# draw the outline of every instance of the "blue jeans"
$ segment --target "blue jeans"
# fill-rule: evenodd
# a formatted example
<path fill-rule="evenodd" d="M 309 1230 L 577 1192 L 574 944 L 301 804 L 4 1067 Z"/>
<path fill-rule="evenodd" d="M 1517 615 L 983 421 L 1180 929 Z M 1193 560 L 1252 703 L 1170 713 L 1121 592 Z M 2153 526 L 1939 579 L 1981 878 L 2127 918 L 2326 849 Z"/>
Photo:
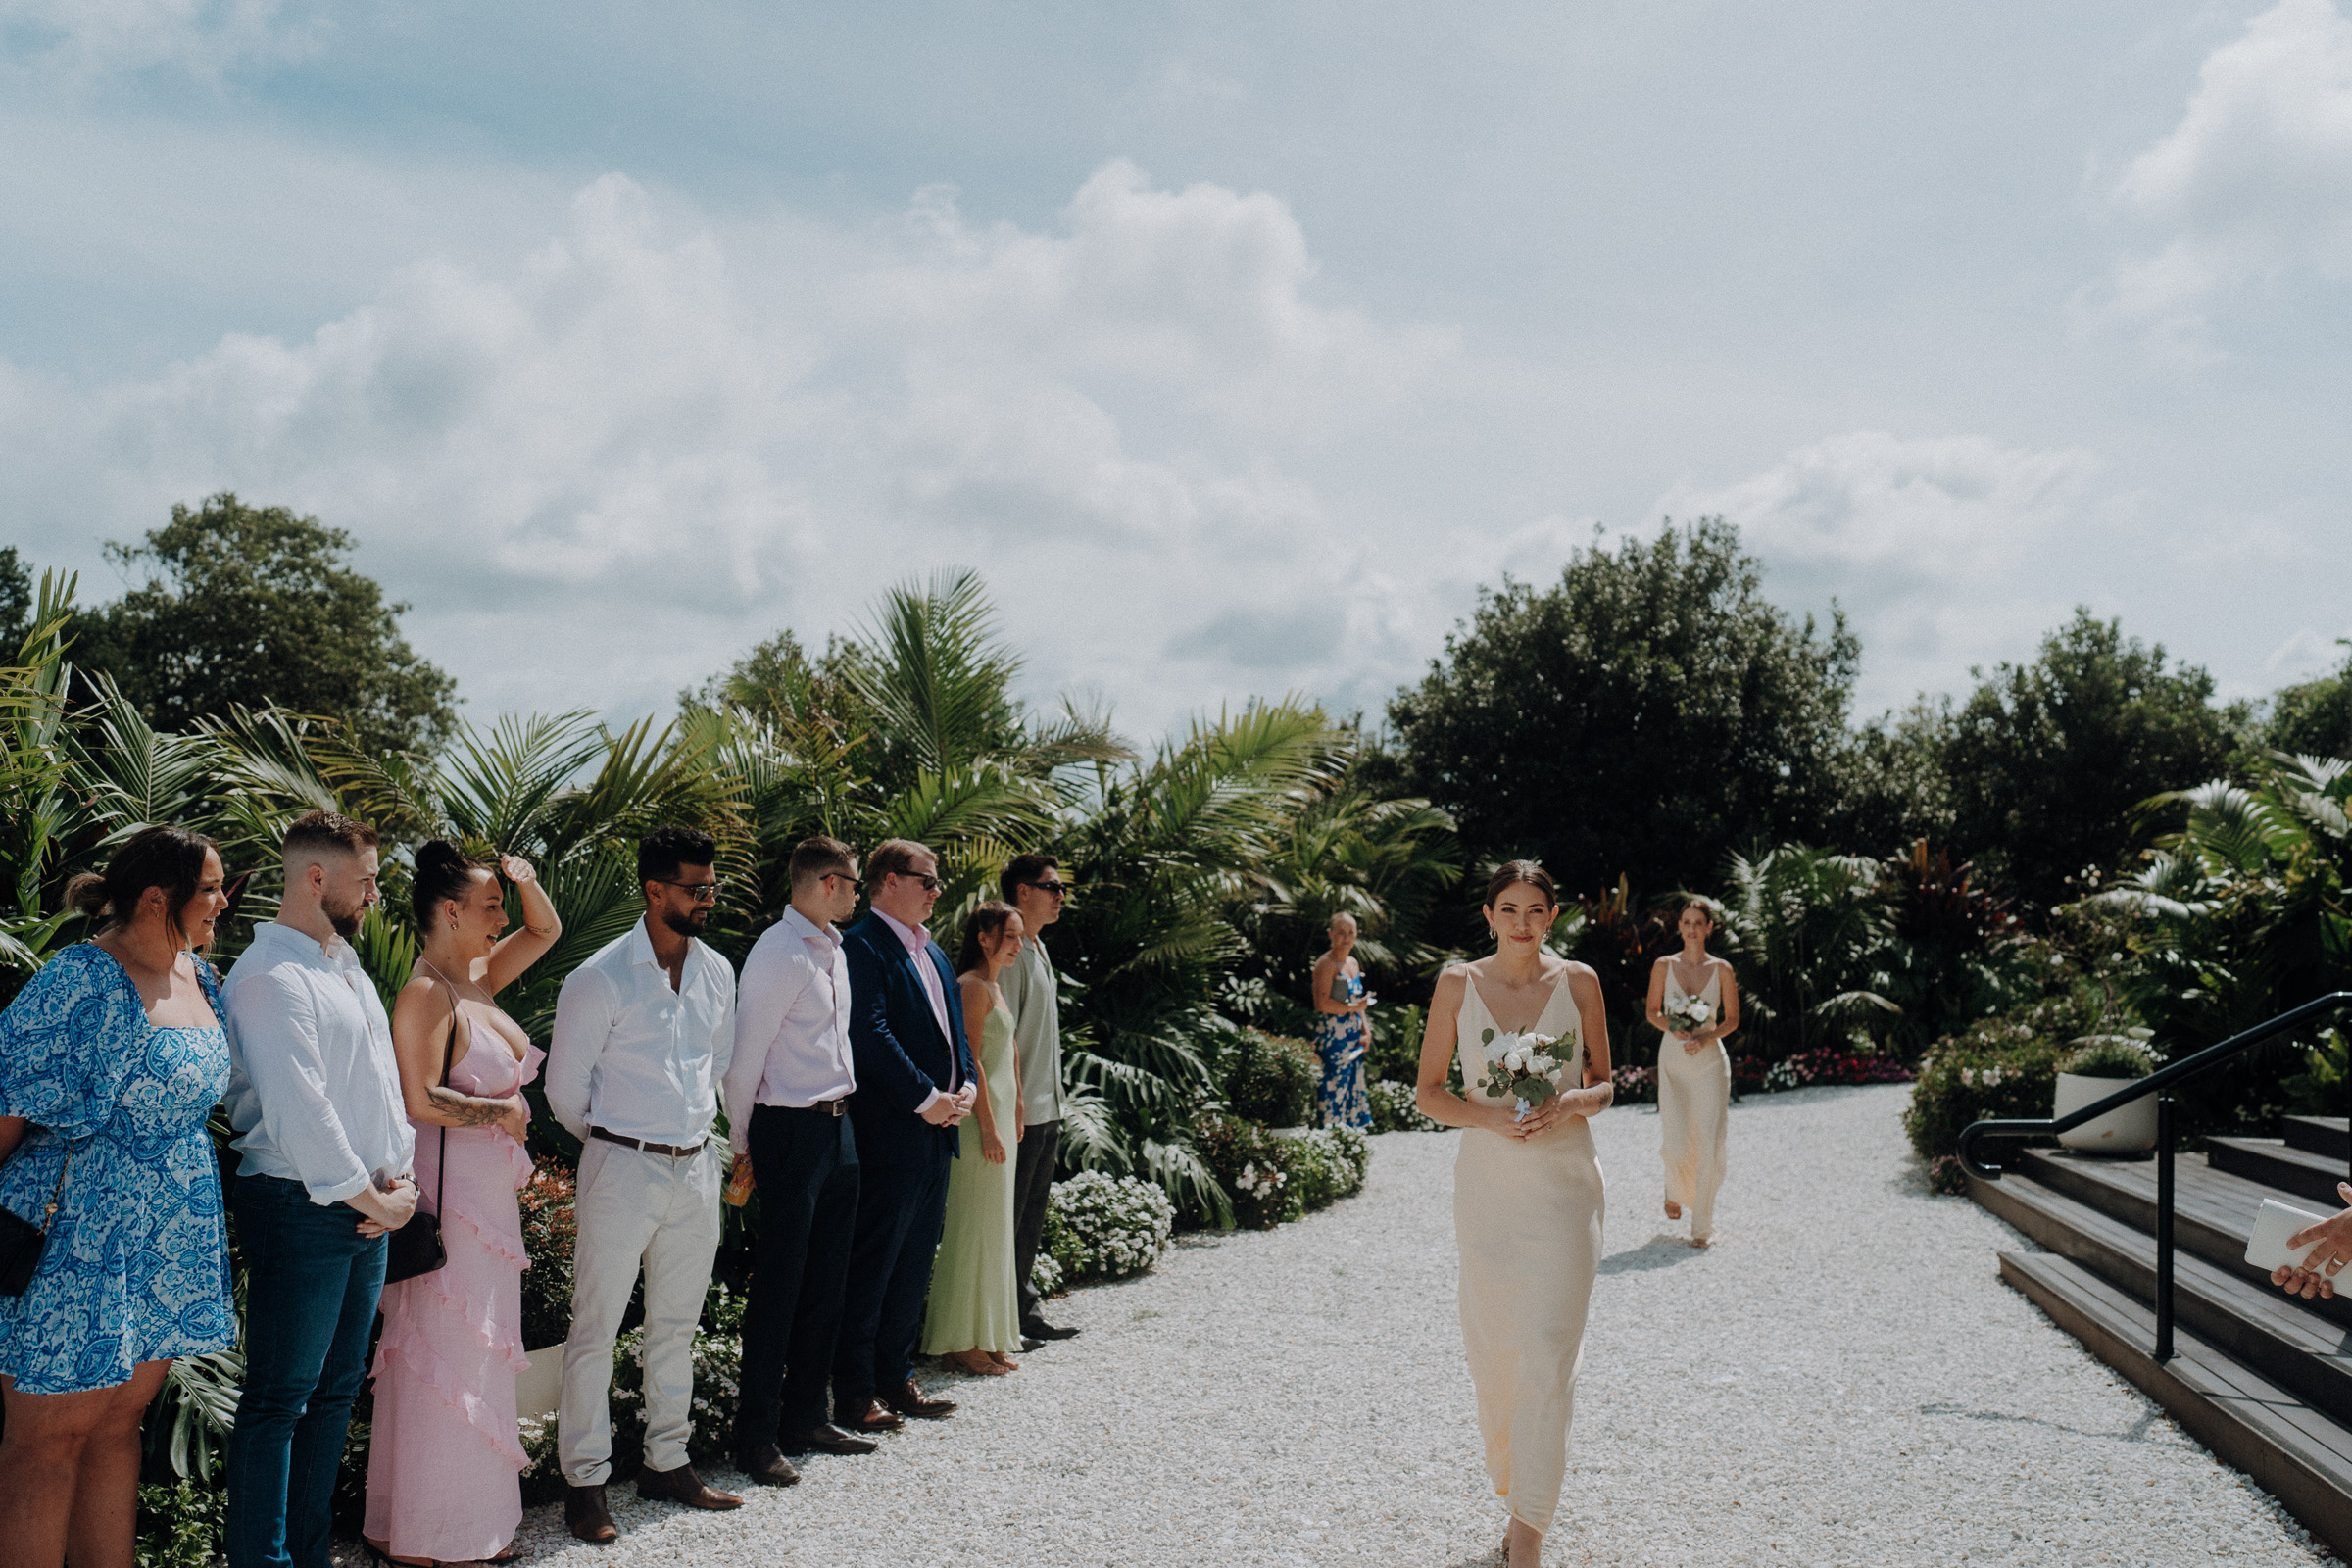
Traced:
<path fill-rule="evenodd" d="M 386 1242 L 357 1234 L 361 1215 L 347 1204 L 317 1205 L 299 1182 L 250 1174 L 237 1180 L 233 1202 L 239 1246 L 248 1267 L 245 1385 L 228 1449 L 227 1552 L 230 1568 L 327 1568 L 333 1493 L 347 1436 L 351 1407 L 365 1380 L 368 1346 L 385 1273 Z"/>

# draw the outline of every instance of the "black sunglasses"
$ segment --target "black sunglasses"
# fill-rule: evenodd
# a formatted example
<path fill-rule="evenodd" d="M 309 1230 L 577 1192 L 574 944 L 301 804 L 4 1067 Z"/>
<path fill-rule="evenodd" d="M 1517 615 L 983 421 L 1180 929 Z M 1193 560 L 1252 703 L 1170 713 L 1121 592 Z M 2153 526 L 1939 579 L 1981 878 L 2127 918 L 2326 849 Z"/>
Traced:
<path fill-rule="evenodd" d="M 887 874 L 899 876 L 921 883 L 926 891 L 937 892 L 944 888 L 944 880 L 934 875 L 906 872 L 893 872 Z"/>
<path fill-rule="evenodd" d="M 865 884 L 864 879 L 845 872 L 824 873 L 822 880 L 830 881 L 837 880 L 847 882 L 854 893 L 861 891 Z"/>
<path fill-rule="evenodd" d="M 722 879 L 704 883 L 690 883 L 667 879 L 654 879 L 686 892 L 695 903 L 716 903 L 726 885 Z"/>
<path fill-rule="evenodd" d="M 1058 880 L 1033 881 L 1022 885 L 1038 890 L 1054 897 L 1064 897 L 1072 891 L 1071 886 Z"/>

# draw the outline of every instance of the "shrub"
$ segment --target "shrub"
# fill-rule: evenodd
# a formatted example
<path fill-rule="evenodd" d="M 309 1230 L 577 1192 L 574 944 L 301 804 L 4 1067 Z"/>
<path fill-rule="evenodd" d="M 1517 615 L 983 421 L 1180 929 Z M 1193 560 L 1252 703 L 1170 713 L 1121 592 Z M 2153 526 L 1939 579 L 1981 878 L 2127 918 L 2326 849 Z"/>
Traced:
<path fill-rule="evenodd" d="M 1903 1122 L 1918 1155 L 1930 1161 L 1955 1153 L 1959 1133 L 1972 1122 L 1984 1118 L 2040 1118 L 2050 1113 L 2059 1062 L 2097 1022 L 2095 1005 L 2077 994 L 2044 998 L 1979 1023 L 1960 1036 L 1940 1043 L 1921 1061 L 1911 1102 Z"/>
<path fill-rule="evenodd" d="M 1194 1143 L 1232 1201 L 1236 1223 L 1245 1228 L 1268 1229 L 1304 1211 L 1294 1185 L 1299 1140 L 1277 1138 L 1265 1128 L 1229 1114 L 1205 1113 L 1196 1123 Z"/>
<path fill-rule="evenodd" d="M 1354 1128 L 1335 1127 L 1309 1134 L 1305 1142 L 1321 1150 L 1326 1162 L 1333 1170 L 1335 1181 L 1335 1198 L 1348 1198 L 1360 1192 L 1368 1176 L 1372 1151 L 1368 1137 Z"/>
<path fill-rule="evenodd" d="M 1611 1075 L 1615 1090 L 1614 1103 L 1652 1103 L 1656 1098 L 1656 1073 L 1653 1067 L 1628 1065 L 1616 1067 Z"/>
<path fill-rule="evenodd" d="M 135 1568 L 211 1568 L 224 1552 L 226 1494 L 183 1478 L 171 1485 L 142 1485 L 137 1488 Z"/>
<path fill-rule="evenodd" d="M 1778 1092 L 1819 1085 L 1855 1085 L 1912 1081 L 1915 1075 L 1899 1061 L 1887 1056 L 1828 1047 L 1787 1057 L 1771 1064 L 1762 1075 L 1765 1092 Z"/>
<path fill-rule="evenodd" d="M 524 1348 L 536 1349 L 564 1342 L 571 1317 L 573 1261 L 576 1245 L 575 1186 L 572 1168 L 555 1157 L 543 1155 L 535 1163 L 534 1174 L 517 1195 L 524 1250 L 529 1261 L 520 1283 L 520 1325 Z"/>
<path fill-rule="evenodd" d="M 1061 1295 L 1066 1288 L 1061 1268 L 1048 1250 L 1041 1246 L 1034 1257 L 1030 1285 L 1040 1298 Z"/>
<path fill-rule="evenodd" d="M 1304 1042 L 1252 1029 L 1235 1031 L 1225 1057 L 1224 1098 L 1233 1115 L 1266 1126 L 1291 1127 L 1307 1125 L 1313 1118 L 1321 1068 L 1315 1054 Z"/>
<path fill-rule="evenodd" d="M 1374 1132 L 1415 1132 L 1446 1131 L 1445 1126 L 1422 1112 L 1418 1106 L 1415 1086 L 1411 1083 L 1384 1079 L 1369 1083 L 1367 1091 Z"/>
<path fill-rule="evenodd" d="M 1088 1280 L 1123 1278 L 1149 1269 L 1164 1254 L 1171 1241 L 1175 1216 L 1174 1204 L 1156 1183 L 1086 1170 L 1054 1185 L 1051 1193 L 1042 1248 L 1058 1268 L 1062 1285 Z"/>
<path fill-rule="evenodd" d="M 2059 1061 L 2056 1071 L 2072 1075 L 2099 1079 L 2134 1080 L 2148 1076 L 2153 1069 L 2146 1048 L 2136 1039 L 2129 1035 L 2099 1035 L 2069 1043 L 2078 1048 Z"/>

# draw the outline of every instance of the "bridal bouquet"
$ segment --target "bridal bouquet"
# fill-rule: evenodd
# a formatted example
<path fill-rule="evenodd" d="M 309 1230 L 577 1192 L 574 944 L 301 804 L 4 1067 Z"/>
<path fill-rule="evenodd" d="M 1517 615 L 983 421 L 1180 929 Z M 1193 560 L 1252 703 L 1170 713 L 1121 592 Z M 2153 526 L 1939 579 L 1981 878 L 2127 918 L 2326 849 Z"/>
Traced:
<path fill-rule="evenodd" d="M 1496 1098 L 1510 1096 L 1516 1102 L 1514 1121 L 1523 1119 L 1532 1108 L 1557 1091 L 1565 1061 L 1549 1054 L 1557 1039 L 1538 1034 L 1498 1033 L 1492 1028 L 1482 1031 L 1482 1044 L 1486 1053 L 1486 1072 L 1479 1087 Z"/>
<path fill-rule="evenodd" d="M 1672 1032 L 1687 1038 L 1707 1027 L 1713 1016 L 1713 1009 L 1706 1002 L 1688 998 L 1680 1006 L 1665 1009 L 1664 1014 Z"/>

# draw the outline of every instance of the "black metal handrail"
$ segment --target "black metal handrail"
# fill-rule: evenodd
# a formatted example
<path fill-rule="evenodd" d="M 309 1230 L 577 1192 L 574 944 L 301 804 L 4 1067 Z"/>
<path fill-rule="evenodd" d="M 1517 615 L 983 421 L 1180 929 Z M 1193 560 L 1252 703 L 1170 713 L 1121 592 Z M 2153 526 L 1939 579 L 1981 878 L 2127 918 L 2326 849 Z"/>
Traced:
<path fill-rule="evenodd" d="M 1984 1138 L 2052 1136 L 2067 1132 L 2154 1093 L 2157 1097 L 2157 1269 L 2155 1360 L 2168 1362 L 2174 1354 L 2174 1228 L 2175 1191 L 2171 1087 L 2250 1048 L 2271 1041 L 2312 1018 L 2352 1005 L 2352 990 L 2323 996 L 2165 1067 L 2065 1116 L 2040 1119 L 1983 1119 L 1964 1128 L 1957 1143 L 1957 1154 L 1970 1174 L 1987 1180 L 1999 1180 L 2001 1166 L 1982 1164 L 1972 1155 L 1973 1147 Z"/>

